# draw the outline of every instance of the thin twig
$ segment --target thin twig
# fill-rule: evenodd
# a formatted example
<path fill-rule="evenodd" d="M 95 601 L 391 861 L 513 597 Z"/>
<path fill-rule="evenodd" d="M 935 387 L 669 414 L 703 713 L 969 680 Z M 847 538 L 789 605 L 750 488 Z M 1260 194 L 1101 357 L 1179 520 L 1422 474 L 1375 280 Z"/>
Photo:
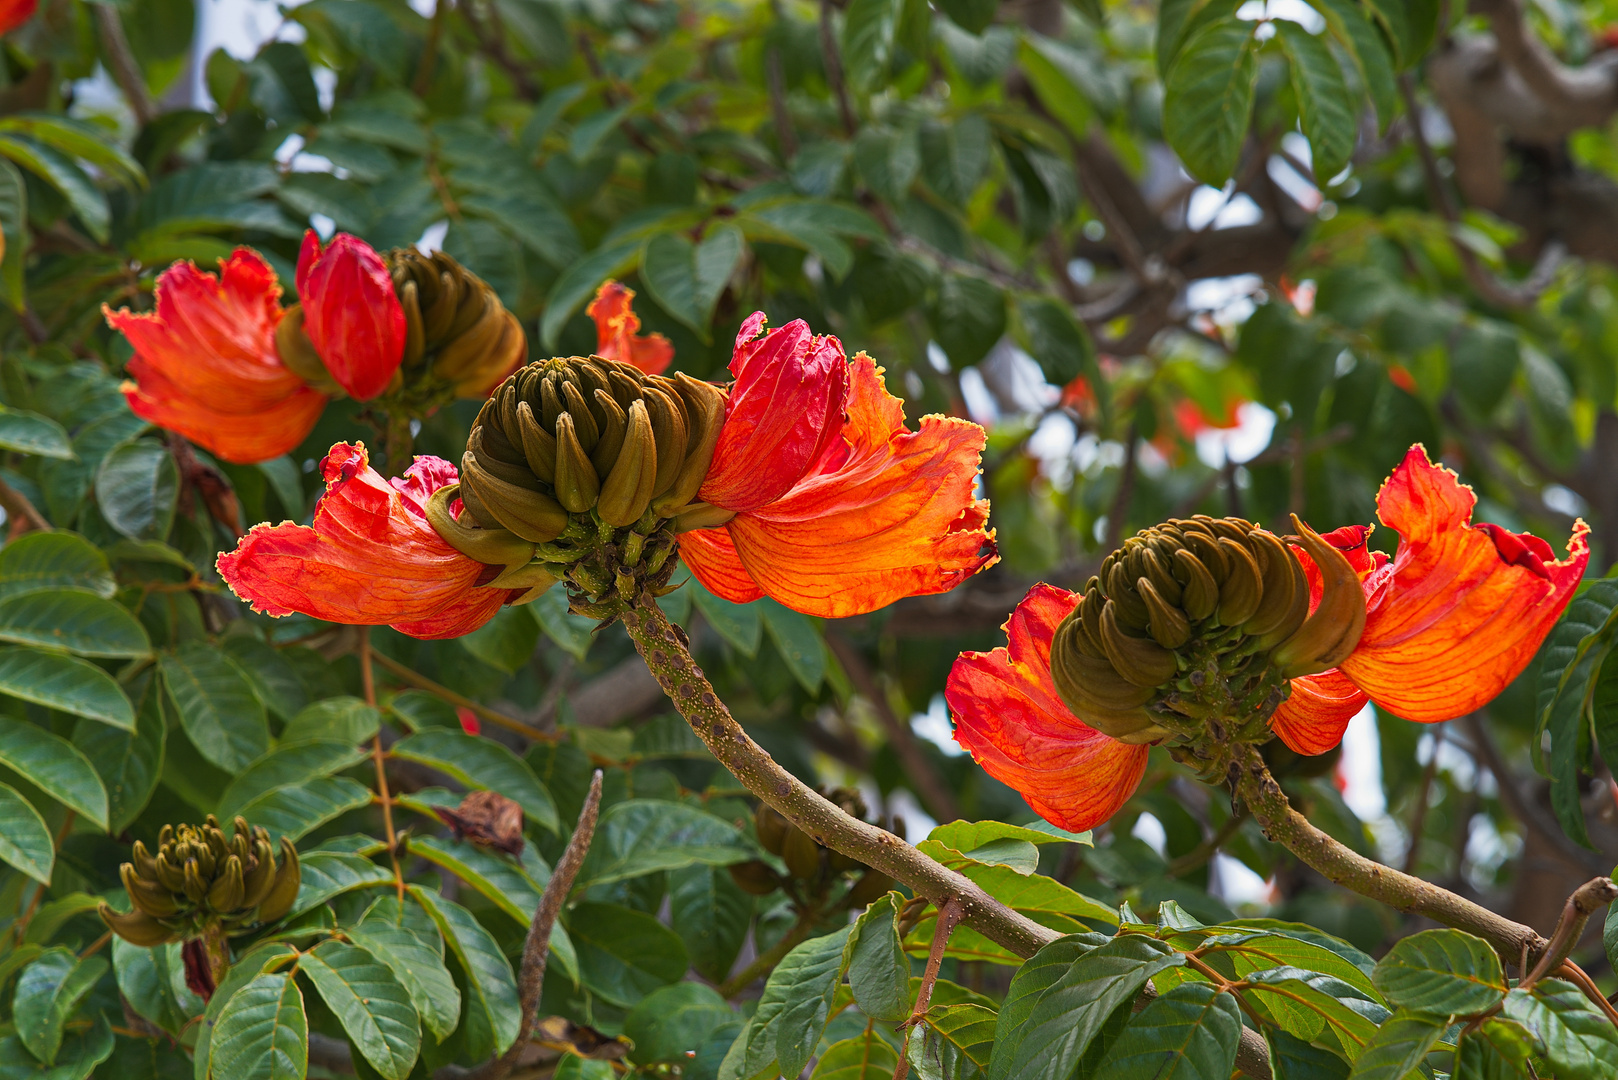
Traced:
<path fill-rule="evenodd" d="M 820 40 L 827 79 L 833 91 L 838 105 L 841 121 L 847 135 L 852 136 L 856 133 L 858 125 L 846 84 L 832 17 L 832 0 L 820 0 L 819 26 Z"/>
<path fill-rule="evenodd" d="M 944 954 L 953 931 L 962 920 L 963 912 L 958 900 L 951 898 L 938 911 L 934 932 L 925 969 L 919 985 L 916 1001 L 909 1017 L 903 1024 L 905 1031 L 904 1043 L 905 1051 L 901 1054 L 892 1080 L 906 1080 L 909 1067 L 908 1045 L 912 1029 L 923 1020 L 930 1006 L 930 1002 Z"/>
<path fill-rule="evenodd" d="M 1526 990 L 1552 970 L 1560 968 L 1582 936 L 1585 927 L 1592 915 L 1618 898 L 1618 884 L 1609 877 L 1597 877 L 1587 882 L 1574 891 L 1569 897 L 1547 947 L 1532 971 L 1522 978 L 1518 988 Z"/>
<path fill-rule="evenodd" d="M 451 0 L 436 0 L 416 73 L 412 85 L 412 92 L 420 98 L 426 95 L 435 71 L 439 46 Z"/>
<path fill-rule="evenodd" d="M 1436 776 L 1439 752 L 1444 742 L 1446 734 L 1446 724 L 1438 724 L 1435 730 L 1432 754 L 1424 769 L 1418 788 L 1410 826 L 1410 845 L 1404 861 L 1403 873 L 1414 874 L 1418 860 L 1421 841 L 1425 826 L 1431 787 Z"/>
<path fill-rule="evenodd" d="M 557 734 L 544 731 L 467 698 L 379 652 L 372 652 L 375 662 L 403 682 L 429 693 L 452 705 L 468 709 L 480 718 L 536 741 L 555 742 L 560 738 Z"/>
<path fill-rule="evenodd" d="M 140 67 L 126 36 L 116 6 L 109 3 L 91 4 L 110 73 L 124 95 L 138 124 L 143 127 L 149 124 L 157 114 Z"/>
<path fill-rule="evenodd" d="M 52 526 L 24 495 L 0 478 L 0 508 L 3 508 L 10 523 L 9 535 L 13 538 L 27 531 L 50 531 Z"/>
<path fill-rule="evenodd" d="M 385 757 L 379 732 L 373 737 L 371 750 L 375 768 L 379 800 L 382 809 L 386 842 L 388 847 L 398 898 L 403 903 L 406 888 L 398 855 L 398 840 L 393 821 L 392 805 L 385 768 Z M 370 627 L 360 627 L 359 658 L 364 698 L 367 705 L 376 708 L 375 682 L 372 662 L 373 652 L 370 642 Z"/>
<path fill-rule="evenodd" d="M 1212 859 L 1226 842 L 1250 819 L 1251 815 L 1247 808 L 1243 807 L 1233 813 L 1219 828 L 1214 835 L 1186 854 L 1175 859 L 1168 864 L 1164 874 L 1170 877 L 1177 877 L 1200 867 Z"/>

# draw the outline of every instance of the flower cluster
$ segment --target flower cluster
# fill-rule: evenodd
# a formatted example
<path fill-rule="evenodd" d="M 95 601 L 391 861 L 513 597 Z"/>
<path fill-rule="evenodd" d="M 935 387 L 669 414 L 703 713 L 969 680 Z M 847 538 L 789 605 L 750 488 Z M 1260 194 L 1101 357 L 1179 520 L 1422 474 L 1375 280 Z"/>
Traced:
<path fill-rule="evenodd" d="M 1404 719 L 1432 723 L 1467 714 L 1492 700 L 1525 668 L 1572 596 L 1588 561 L 1587 526 L 1578 522 L 1561 561 L 1540 538 L 1470 521 L 1476 498 L 1449 470 L 1431 464 L 1423 447 L 1415 446 L 1382 487 L 1377 500 L 1380 520 L 1401 537 L 1394 557 L 1368 550 L 1368 526 L 1342 528 L 1290 552 L 1307 582 L 1311 619 L 1328 603 L 1334 570 L 1320 563 L 1346 563 L 1363 596 L 1363 631 L 1346 635 L 1356 618 L 1338 618 L 1339 630 L 1326 668 L 1273 652 L 1270 670 L 1287 680 L 1282 695 L 1260 712 L 1268 727 L 1245 737 L 1259 743 L 1272 733 L 1300 754 L 1322 754 L 1338 745 L 1350 719 L 1369 701 Z M 1151 742 L 1186 745 L 1190 710 L 1180 710 L 1178 679 L 1190 680 L 1189 664 L 1159 671 L 1167 689 L 1153 688 L 1131 706 L 1145 722 L 1130 731 L 1074 690 L 1062 693 L 1060 644 L 1066 628 L 1094 620 L 1094 591 L 1076 594 L 1041 583 L 1028 594 L 1006 625 L 1009 646 L 960 656 L 945 690 L 958 741 L 991 774 L 1019 791 L 1040 815 L 1065 829 L 1084 830 L 1112 817 L 1140 784 Z M 1153 636 L 1125 630 L 1122 635 L 1139 644 Z"/>

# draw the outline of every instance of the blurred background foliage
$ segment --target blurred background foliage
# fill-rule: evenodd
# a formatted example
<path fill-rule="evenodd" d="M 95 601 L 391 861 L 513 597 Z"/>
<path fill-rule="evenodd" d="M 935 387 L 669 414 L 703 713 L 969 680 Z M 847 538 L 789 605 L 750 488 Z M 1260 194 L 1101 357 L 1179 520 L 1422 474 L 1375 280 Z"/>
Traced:
<path fill-rule="evenodd" d="M 1124 535 L 1163 518 L 1203 512 L 1277 524 L 1294 511 L 1321 527 L 1374 520 L 1377 485 L 1417 440 L 1477 488 L 1480 518 L 1563 542 L 1578 515 L 1592 522 L 1598 566 L 1618 561 L 1618 162 L 1611 113 L 1555 82 L 1573 71 L 1611 80 L 1613 3 L 1176 0 L 771 0 L 319 0 L 281 9 L 186 0 L 49 0 L 0 46 L 0 399 L 0 479 L 13 536 L 38 518 L 86 539 L 27 535 L 0 552 L 0 711 L 78 746 L 109 801 L 101 821 L 8 756 L 3 820 L 45 833 L 48 892 L 19 872 L 0 883 L 0 914 L 17 932 L 63 897 L 113 892 L 125 843 L 163 825 L 321 784 L 319 808 L 279 811 L 304 845 L 351 856 L 353 833 L 379 834 L 361 766 L 341 755 L 238 791 L 259 756 L 315 730 L 367 738 L 477 728 L 518 755 L 564 826 L 577 814 L 590 765 L 607 767 L 606 802 L 682 801 L 737 846 L 750 844 L 752 807 L 674 716 L 619 629 L 595 634 L 554 592 L 459 641 L 422 643 L 379 629 L 378 709 L 366 706 L 352 631 L 245 615 L 211 569 L 243 527 L 310 514 L 324 450 L 381 422 L 350 401 L 336 402 L 297 453 L 256 467 L 220 464 L 142 424 L 117 393 L 128 345 L 104 326 L 101 306 L 149 306 L 155 275 L 176 258 L 210 265 L 240 243 L 266 253 L 291 297 L 296 247 L 305 229 L 353 231 L 374 245 L 442 247 L 489 282 L 530 333 L 530 356 L 591 352 L 596 339 L 582 308 L 605 277 L 631 284 L 644 325 L 675 342 L 675 369 L 722 380 L 737 324 L 757 308 L 776 326 L 796 317 L 877 358 L 912 420 L 929 411 L 971 416 L 991 429 L 983 475 L 1004 562 L 949 593 L 826 625 L 764 601 L 738 608 L 688 584 L 666 603 L 736 715 L 795 774 L 862 789 L 872 817 L 906 819 L 913 838 L 956 817 L 1030 821 L 1027 806 L 954 750 L 940 691 L 957 651 L 1000 644 L 999 624 L 1035 579 L 1077 588 Z M 1561 778 L 1559 807 L 1535 765 L 1537 667 L 1483 714 L 1427 729 L 1367 710 L 1339 754 L 1274 763 L 1314 821 L 1346 842 L 1546 929 L 1571 888 L 1618 858 L 1612 777 L 1588 743 Z M 1301 869 L 1168 758 L 1154 756 L 1146 784 L 1089 848 L 1045 847 L 1043 870 L 1090 896 L 1150 912 L 1167 899 L 1210 923 L 1236 912 L 1308 921 L 1376 954 L 1413 927 Z M 614 1036 L 646 991 L 694 970 L 717 983 L 776 941 L 803 912 L 793 897 L 744 895 L 720 869 L 729 855 L 594 885 L 570 918 L 577 978 L 548 982 L 545 1010 Z M 496 878 L 454 893 L 511 956 L 520 949 L 522 902 Z M 427 812 L 477 770 L 401 751 L 394 781 Z M 459 401 L 423 423 L 416 449 L 458 460 L 477 403 Z M 81 597 L 52 642 L 6 603 L 47 592 Z M 1002 987 L 1010 969 L 952 959 L 945 973 L 976 989 Z M 80 906 L 39 939 L 82 945 L 100 932 Z M 258 30 L 210 52 L 223 21 L 251 17 Z M 563 842 L 530 812 L 530 837 L 550 860 Z M 1582 799 L 1590 846 L 1563 835 Z M 644 963 L 612 940 L 633 924 Z"/>

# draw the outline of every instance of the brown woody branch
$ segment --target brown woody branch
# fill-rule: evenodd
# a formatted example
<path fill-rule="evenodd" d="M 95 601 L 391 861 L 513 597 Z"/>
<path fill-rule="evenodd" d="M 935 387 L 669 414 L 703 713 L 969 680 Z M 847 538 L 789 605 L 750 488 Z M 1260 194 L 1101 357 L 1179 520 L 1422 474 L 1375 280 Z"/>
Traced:
<path fill-rule="evenodd" d="M 99 2 L 91 5 L 109 72 L 123 93 L 138 124 L 143 127 L 150 123 L 157 114 L 142 72 L 126 36 L 116 7 L 109 3 Z"/>

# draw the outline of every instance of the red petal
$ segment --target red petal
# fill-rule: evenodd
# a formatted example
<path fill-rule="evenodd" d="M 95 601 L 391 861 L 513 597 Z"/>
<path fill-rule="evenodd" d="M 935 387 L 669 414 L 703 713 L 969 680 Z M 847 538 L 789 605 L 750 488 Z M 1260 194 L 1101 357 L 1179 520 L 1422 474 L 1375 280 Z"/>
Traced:
<path fill-rule="evenodd" d="M 443 477 L 445 462 L 421 458 L 404 480 L 394 482 L 412 490 L 409 497 L 370 468 L 363 444 L 336 444 L 321 464 L 328 488 L 317 505 L 311 528 L 290 523 L 257 526 L 217 562 L 221 574 L 236 594 L 258 611 L 277 616 L 298 612 L 329 621 L 358 625 L 390 624 L 417 637 L 454 637 L 471 631 L 490 619 L 511 592 L 474 587 L 486 567 L 449 547 L 422 517 L 414 493 L 431 476 Z"/>
<path fill-rule="evenodd" d="M 649 374 L 659 374 L 667 368 L 674 355 L 673 346 L 661 332 L 638 337 L 641 322 L 630 304 L 636 293 L 613 279 L 601 285 L 586 312 L 596 323 L 598 335 L 597 354 L 607 359 L 628 363 Z"/>
<path fill-rule="evenodd" d="M 36 12 L 38 0 L 4 0 L 0 5 L 0 34 L 8 33 L 27 21 Z"/>
<path fill-rule="evenodd" d="M 1271 726 L 1286 745 L 1296 753 L 1310 755 L 1324 754 L 1338 745 L 1349 722 L 1366 704 L 1368 696 L 1336 668 L 1318 674 L 1292 679 L 1290 696 L 1272 716 Z"/>
<path fill-rule="evenodd" d="M 1362 641 L 1341 669 L 1379 705 L 1406 719 L 1434 723 L 1462 715 L 1489 702 L 1525 668 L 1574 593 L 1589 559 L 1588 528 L 1581 520 L 1575 525 L 1564 561 L 1551 561 L 1551 548 L 1538 538 L 1470 524 L 1476 497 L 1450 470 L 1431 464 L 1420 445 L 1414 447 L 1378 493 L 1379 517 L 1402 538 L 1390 566 L 1371 576 L 1384 586 L 1377 596 L 1368 596 L 1368 618 Z"/>
<path fill-rule="evenodd" d="M 304 313 L 306 334 L 333 378 L 355 399 L 362 401 L 375 397 L 387 387 L 402 361 L 406 335 L 406 320 L 384 260 L 367 243 L 342 232 L 323 250 L 314 232 L 306 232 L 297 268 L 297 286 Z"/>
<path fill-rule="evenodd" d="M 680 557 L 701 583 L 715 595 L 735 603 L 748 603 L 765 595 L 739 561 L 728 533 L 724 528 L 698 529 L 679 536 Z"/>
<path fill-rule="evenodd" d="M 973 497 L 986 432 L 970 421 L 938 416 L 924 417 L 918 432 L 906 429 L 902 403 L 887 393 L 880 370 L 868 356 L 860 354 L 851 366 L 851 392 L 841 439 L 829 446 L 809 474 L 783 498 L 733 519 L 727 527 L 741 563 L 766 594 L 794 609 L 817 616 L 843 617 L 875 610 L 906 596 L 943 593 L 996 560 L 992 533 L 985 529 L 989 503 Z"/>
<path fill-rule="evenodd" d="M 136 382 L 124 389 L 132 409 L 142 417 L 181 434 L 230 462 L 253 463 L 273 458 L 299 445 L 317 421 L 327 401 L 281 363 L 273 338 L 282 313 L 276 275 L 258 254 L 242 247 L 221 261 L 218 275 L 199 270 L 192 262 L 177 262 L 159 276 L 153 313 L 103 310 L 108 323 L 125 335 L 136 352 L 128 367 Z"/>
<path fill-rule="evenodd" d="M 1120 743 L 1092 729 L 1073 716 L 1056 693 L 1049 671 L 1049 644 L 1057 626 L 1077 604 L 1079 596 L 1042 583 L 1031 590 L 1007 622 L 1009 648 L 961 654 L 951 670 L 945 694 L 955 722 L 955 738 L 989 774 L 1017 790 L 1037 813 L 1057 826 L 1073 831 L 1090 829 L 1113 816 L 1139 786 L 1149 755 L 1148 747 Z"/>
<path fill-rule="evenodd" d="M 739 336 L 730 366 L 735 381 L 710 470 L 698 498 L 736 512 L 757 508 L 780 498 L 801 479 L 841 430 L 844 403 L 848 394 L 848 367 L 841 344 L 834 336 L 816 337 L 801 319 L 753 340 Z M 755 313 L 743 325 L 743 334 L 756 333 L 763 327 L 763 313 Z"/>

